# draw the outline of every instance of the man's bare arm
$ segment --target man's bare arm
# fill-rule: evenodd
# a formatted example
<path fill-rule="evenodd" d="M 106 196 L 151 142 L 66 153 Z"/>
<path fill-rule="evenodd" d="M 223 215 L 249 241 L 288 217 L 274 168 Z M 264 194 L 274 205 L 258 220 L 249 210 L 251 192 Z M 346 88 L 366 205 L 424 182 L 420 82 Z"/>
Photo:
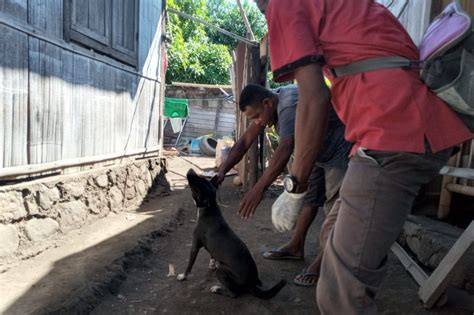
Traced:
<path fill-rule="evenodd" d="M 304 183 L 308 181 L 310 174 L 324 141 L 327 124 L 328 109 L 330 105 L 330 92 L 324 82 L 322 71 L 320 66 L 316 64 L 311 64 L 299 68 L 295 71 L 295 75 L 298 85 L 299 94 L 295 126 L 295 148 L 294 160 L 292 166 L 291 173 L 299 183 Z"/>
<path fill-rule="evenodd" d="M 248 150 L 252 144 L 258 137 L 259 133 L 264 129 L 264 127 L 257 125 L 252 122 L 238 141 L 234 145 L 230 151 L 226 160 L 220 165 L 218 174 L 218 183 L 220 184 L 223 180 L 226 173 L 241 160 Z"/>
<path fill-rule="evenodd" d="M 271 159 L 268 167 L 262 175 L 261 177 L 253 188 L 247 192 L 241 201 L 238 214 L 244 218 L 248 218 L 252 216 L 263 197 L 263 194 L 266 188 L 270 186 L 277 177 L 282 172 L 288 161 L 293 151 L 294 143 L 294 137 L 292 135 L 280 139 L 280 142 Z"/>
<path fill-rule="evenodd" d="M 289 136 L 281 139 L 270 161 L 269 160 L 269 165 L 265 170 L 261 177 L 257 182 L 256 187 L 261 187 L 262 191 L 269 187 L 277 177 L 281 174 L 290 158 L 294 148 L 294 136 Z"/>

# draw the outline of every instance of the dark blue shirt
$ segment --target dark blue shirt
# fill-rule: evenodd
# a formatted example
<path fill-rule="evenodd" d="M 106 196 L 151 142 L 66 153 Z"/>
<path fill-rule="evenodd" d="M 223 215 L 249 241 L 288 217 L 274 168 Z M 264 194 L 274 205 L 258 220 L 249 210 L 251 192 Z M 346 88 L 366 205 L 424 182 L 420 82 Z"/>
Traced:
<path fill-rule="evenodd" d="M 346 168 L 348 163 L 350 150 L 352 145 L 348 142 L 344 140 L 344 135 L 345 127 L 338 117 L 331 105 L 328 115 L 328 126 L 325 139 L 317 160 L 316 164 L 321 167 L 337 167 Z M 277 94 L 279 99 L 277 109 L 278 120 L 277 125 L 277 131 L 280 137 L 294 136 L 296 110 L 298 99 L 298 86 L 293 84 L 271 90 Z"/>

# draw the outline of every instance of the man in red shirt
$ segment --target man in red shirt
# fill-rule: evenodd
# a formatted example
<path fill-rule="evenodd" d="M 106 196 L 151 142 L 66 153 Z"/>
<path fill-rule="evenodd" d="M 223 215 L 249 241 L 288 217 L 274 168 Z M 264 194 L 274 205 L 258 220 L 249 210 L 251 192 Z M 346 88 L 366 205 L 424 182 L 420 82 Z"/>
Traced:
<path fill-rule="evenodd" d="M 420 187 L 434 178 L 450 156 L 453 147 L 474 137 L 457 116 L 423 84 L 416 69 L 387 68 L 341 77 L 331 76 L 329 69 L 374 57 L 399 56 L 414 60 L 418 59 L 418 50 L 403 27 L 386 8 L 372 0 L 347 1 L 343 0 L 256 0 L 257 4 L 266 17 L 268 23 L 270 54 L 275 81 L 298 80 L 299 93 L 295 129 L 295 158 L 285 191 L 272 206 L 272 222 L 281 231 L 292 229 L 300 208 L 301 194 L 294 193 L 294 187 L 305 185 L 324 138 L 330 97 L 338 115 L 346 126 L 345 139 L 353 144 L 350 163 L 340 191 L 339 215 L 327 241 L 316 295 L 318 306 L 322 314 L 377 314 L 374 298 L 383 276 L 387 253 L 399 234 Z M 332 80 L 331 95 L 324 83 L 323 70 Z"/>

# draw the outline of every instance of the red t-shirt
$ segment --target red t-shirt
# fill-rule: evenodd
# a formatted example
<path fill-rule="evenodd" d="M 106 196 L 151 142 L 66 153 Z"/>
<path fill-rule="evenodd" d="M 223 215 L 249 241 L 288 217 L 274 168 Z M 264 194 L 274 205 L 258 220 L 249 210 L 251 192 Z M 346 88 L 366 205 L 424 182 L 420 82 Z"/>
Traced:
<path fill-rule="evenodd" d="M 344 0 L 270 0 L 266 13 L 269 32 L 269 42 L 272 67 L 276 81 L 286 81 L 294 78 L 294 70 L 299 67 L 314 62 L 322 63 L 324 71 L 329 67 L 334 67 L 373 57 L 386 56 L 400 56 L 415 60 L 418 59 L 418 50 L 403 27 L 387 9 L 371 0 L 348 1 Z M 432 150 L 436 152 L 461 143 L 474 137 L 471 133 L 445 103 L 429 90 L 419 78 L 418 71 L 394 68 L 367 72 L 339 78 L 330 78 L 332 82 L 332 101 L 339 116 L 346 126 L 345 138 L 354 144 L 352 153 L 361 146 L 368 149 L 384 151 L 402 151 L 420 153 L 424 152 L 424 139 L 428 140 Z"/>

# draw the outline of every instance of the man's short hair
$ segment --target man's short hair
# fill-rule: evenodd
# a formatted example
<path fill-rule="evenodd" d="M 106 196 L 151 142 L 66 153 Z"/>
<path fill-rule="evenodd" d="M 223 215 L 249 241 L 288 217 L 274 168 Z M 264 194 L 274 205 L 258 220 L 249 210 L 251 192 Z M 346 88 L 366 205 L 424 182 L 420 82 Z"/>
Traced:
<path fill-rule="evenodd" d="M 240 95 L 239 104 L 239 109 L 243 112 L 247 106 L 256 106 L 260 105 L 265 98 L 271 98 L 273 93 L 269 90 L 259 85 L 253 84 L 248 84 L 242 91 Z"/>

